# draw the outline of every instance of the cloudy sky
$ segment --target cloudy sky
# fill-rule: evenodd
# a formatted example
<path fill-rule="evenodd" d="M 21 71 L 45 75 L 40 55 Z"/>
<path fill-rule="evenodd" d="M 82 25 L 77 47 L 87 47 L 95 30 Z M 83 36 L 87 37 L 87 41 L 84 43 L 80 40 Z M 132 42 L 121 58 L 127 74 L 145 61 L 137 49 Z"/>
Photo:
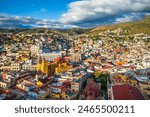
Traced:
<path fill-rule="evenodd" d="M 150 15 L 150 0 L 0 0 L 0 28 L 32 28 L 36 27 L 57 28 L 76 28 L 74 27 L 86 28 L 95 27 L 100 25 L 104 25 L 117 23 L 124 22 L 134 21 L 142 19 L 145 15 Z"/>

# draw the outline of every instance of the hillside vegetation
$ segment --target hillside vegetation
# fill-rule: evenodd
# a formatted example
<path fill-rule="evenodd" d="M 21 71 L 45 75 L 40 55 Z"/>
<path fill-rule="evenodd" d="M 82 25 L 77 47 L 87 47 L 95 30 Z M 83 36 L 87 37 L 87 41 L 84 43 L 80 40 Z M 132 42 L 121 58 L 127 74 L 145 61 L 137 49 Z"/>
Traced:
<path fill-rule="evenodd" d="M 4 32 L 8 33 L 6 32 L 19 33 L 49 33 L 58 32 L 67 33 L 71 35 L 78 34 L 97 34 L 104 31 L 109 30 L 114 30 L 118 28 L 126 29 L 127 30 L 132 34 L 143 33 L 150 34 L 150 16 L 148 16 L 143 19 L 139 21 L 132 22 L 128 22 L 116 24 L 113 25 L 101 26 L 95 28 L 89 29 L 77 29 L 79 28 L 67 29 L 63 30 L 59 29 L 55 29 L 41 28 L 25 29 L 0 29 L 0 32 Z"/>
<path fill-rule="evenodd" d="M 104 31 L 109 30 L 113 30 L 119 28 L 119 27 L 123 29 L 129 30 L 131 34 L 143 33 L 150 34 L 150 16 L 148 16 L 143 19 L 139 21 L 131 22 L 120 23 L 118 24 L 110 25 L 97 27 L 93 29 L 88 33 L 92 34 L 97 34 Z"/>

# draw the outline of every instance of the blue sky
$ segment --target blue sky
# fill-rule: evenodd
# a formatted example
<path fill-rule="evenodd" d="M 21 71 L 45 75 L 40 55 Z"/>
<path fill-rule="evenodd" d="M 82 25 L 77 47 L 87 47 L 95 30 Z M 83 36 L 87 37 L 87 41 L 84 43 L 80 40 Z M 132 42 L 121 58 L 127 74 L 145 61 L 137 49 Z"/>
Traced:
<path fill-rule="evenodd" d="M 0 0 L 0 13 L 13 15 L 22 16 L 30 16 L 34 18 L 43 19 L 49 19 L 58 20 L 60 18 L 61 14 L 67 11 L 67 5 L 71 2 L 76 1 L 74 0 Z"/>
<path fill-rule="evenodd" d="M 77 27 L 86 28 L 95 27 L 100 25 L 115 24 L 113 23 L 127 22 L 132 21 L 139 20 L 145 16 L 150 14 L 150 7 L 149 0 L 0 0 L 0 28 L 32 28 L 36 27 L 57 28 L 72 28 Z"/>

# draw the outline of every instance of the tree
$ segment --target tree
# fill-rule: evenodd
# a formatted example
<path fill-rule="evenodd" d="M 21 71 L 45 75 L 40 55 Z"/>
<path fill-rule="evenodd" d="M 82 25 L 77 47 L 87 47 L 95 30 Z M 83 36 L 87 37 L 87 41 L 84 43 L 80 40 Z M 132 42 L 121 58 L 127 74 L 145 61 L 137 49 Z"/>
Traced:
<path fill-rule="evenodd" d="M 103 90 L 107 90 L 107 84 L 108 74 L 103 73 L 99 72 L 95 72 L 94 74 L 94 78 L 95 80 L 100 79 L 101 83 L 101 86 Z"/>

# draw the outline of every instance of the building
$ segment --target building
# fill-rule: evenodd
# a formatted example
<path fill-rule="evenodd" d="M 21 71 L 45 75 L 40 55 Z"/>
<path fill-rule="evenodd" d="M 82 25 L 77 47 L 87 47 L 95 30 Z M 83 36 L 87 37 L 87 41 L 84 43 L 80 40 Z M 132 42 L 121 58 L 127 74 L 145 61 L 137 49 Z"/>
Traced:
<path fill-rule="evenodd" d="M 67 81 L 63 82 L 56 82 L 51 84 L 50 87 L 50 95 L 52 98 L 59 99 L 69 100 L 73 100 L 77 99 L 78 93 L 79 92 L 72 92 L 71 90 L 70 81 L 65 80 Z"/>
<path fill-rule="evenodd" d="M 12 63 L 11 65 L 3 66 L 0 67 L 0 70 L 15 71 L 20 71 L 21 69 L 21 64 L 19 63 Z"/>
<path fill-rule="evenodd" d="M 45 98 L 49 96 L 49 91 L 45 90 L 34 90 L 32 91 L 28 91 L 28 98 L 31 99 L 42 100 L 47 99 Z"/>
<path fill-rule="evenodd" d="M 21 63 L 12 63 L 11 66 L 11 70 L 14 71 L 20 71 L 21 69 Z"/>
<path fill-rule="evenodd" d="M 25 79 L 29 79 L 27 78 L 31 77 L 31 72 L 27 71 L 20 71 L 20 72 L 15 75 L 17 76 L 15 76 L 17 81 L 16 82 L 16 83 L 20 83 Z"/>
<path fill-rule="evenodd" d="M 65 72 L 72 68 L 73 67 L 66 62 L 60 62 L 62 63 L 58 63 L 55 69 L 55 73 L 57 74 L 61 72 Z"/>
<path fill-rule="evenodd" d="M 52 98 L 59 99 L 68 99 L 68 94 L 70 91 L 69 92 L 70 88 L 70 82 L 66 81 L 67 82 L 55 82 L 50 85 L 50 95 Z"/>
<path fill-rule="evenodd" d="M 1 65 L 0 70 L 10 71 L 11 70 L 11 66 L 10 65 L 8 66 L 2 66 Z"/>
<path fill-rule="evenodd" d="M 62 93 L 62 89 L 65 88 L 67 88 L 69 84 L 69 82 L 55 82 L 57 83 L 52 83 L 50 87 L 50 92 L 52 93 L 61 94 Z"/>
<path fill-rule="evenodd" d="M 20 50 L 16 52 L 19 53 L 19 56 L 26 56 L 28 58 L 30 54 L 30 52 L 27 48 L 27 50 Z"/>
<path fill-rule="evenodd" d="M 73 53 L 71 56 L 71 60 L 76 61 L 74 62 L 79 62 L 82 58 L 81 59 L 81 54 L 79 53 Z"/>
<path fill-rule="evenodd" d="M 26 60 L 22 65 L 22 70 L 32 71 L 36 71 L 36 65 L 33 64 L 32 60 Z"/>
<path fill-rule="evenodd" d="M 40 90 L 39 92 L 38 90 L 38 98 L 39 100 L 43 100 L 46 99 L 47 96 L 49 96 L 49 91 L 44 90 Z"/>
<path fill-rule="evenodd" d="M 95 82 L 93 78 L 89 78 L 88 80 L 87 78 L 87 84 L 85 88 L 80 97 L 80 99 L 90 100 L 94 100 L 101 99 L 100 95 L 101 97 L 101 86 L 97 83 Z"/>
<path fill-rule="evenodd" d="M 145 97 L 139 89 L 133 86 L 128 85 L 124 84 L 125 85 L 113 85 L 111 89 L 111 93 L 112 91 L 111 95 L 111 99 L 114 100 L 145 100 Z"/>
<path fill-rule="evenodd" d="M 40 60 L 38 64 L 36 66 L 36 70 L 39 71 L 40 71 L 45 74 L 54 74 L 55 70 L 55 64 L 53 63 L 49 63 L 48 61 L 44 60 Z"/>
<path fill-rule="evenodd" d="M 78 92 L 79 94 L 81 90 L 85 87 L 86 81 L 89 77 L 91 77 L 92 74 L 87 73 L 83 71 L 82 72 L 80 68 L 79 70 L 80 71 L 72 75 L 71 87 L 71 91 L 74 92 Z"/>
<path fill-rule="evenodd" d="M 150 83 L 146 83 L 140 82 L 139 85 L 141 89 L 148 97 L 150 100 Z"/>
<path fill-rule="evenodd" d="M 7 56 L 8 57 L 12 57 L 13 56 L 18 58 L 19 57 L 19 53 L 7 53 L 6 57 Z"/>
<path fill-rule="evenodd" d="M 11 86 L 10 83 L 4 82 L 5 81 L 0 81 L 0 87 L 6 89 L 10 87 Z"/>
<path fill-rule="evenodd" d="M 116 75 L 112 76 L 112 83 L 115 85 L 128 84 L 129 85 L 138 87 L 138 83 L 137 80 L 136 80 L 131 76 L 126 75 L 122 74 L 118 73 L 120 74 L 114 74 Z"/>
<path fill-rule="evenodd" d="M 47 60 L 48 61 L 54 61 L 56 58 L 61 57 L 62 57 L 62 53 L 60 52 L 52 52 L 50 53 L 40 53 L 39 56 L 40 57 L 43 59 Z"/>
<path fill-rule="evenodd" d="M 0 88 L 0 100 L 11 100 L 9 99 L 13 100 L 16 99 L 17 95 L 9 90 Z"/>
<path fill-rule="evenodd" d="M 71 91 L 74 92 L 79 92 L 80 86 L 80 84 L 79 80 L 73 80 L 71 83 Z"/>
<path fill-rule="evenodd" d="M 41 48 L 37 45 L 32 45 L 30 49 L 31 53 L 31 56 L 36 55 L 40 54 L 39 53 L 39 49 Z"/>
<path fill-rule="evenodd" d="M 78 96 L 78 93 L 72 92 L 68 93 L 70 94 L 64 93 L 61 94 L 61 98 L 65 100 L 76 100 Z"/>
<path fill-rule="evenodd" d="M 16 85 L 19 89 L 23 90 L 28 92 L 29 91 L 33 90 L 35 88 L 34 83 L 31 82 L 26 80 L 22 80 L 24 81 Z"/>
<path fill-rule="evenodd" d="M 36 71 L 36 65 L 31 65 L 25 64 L 23 65 L 22 66 L 22 70 L 32 71 Z"/>
<path fill-rule="evenodd" d="M 15 85 L 16 80 L 13 74 L 2 73 L 1 75 L 0 82 L 0 87 L 6 89 L 7 89 L 13 86 L 14 85 Z"/>

